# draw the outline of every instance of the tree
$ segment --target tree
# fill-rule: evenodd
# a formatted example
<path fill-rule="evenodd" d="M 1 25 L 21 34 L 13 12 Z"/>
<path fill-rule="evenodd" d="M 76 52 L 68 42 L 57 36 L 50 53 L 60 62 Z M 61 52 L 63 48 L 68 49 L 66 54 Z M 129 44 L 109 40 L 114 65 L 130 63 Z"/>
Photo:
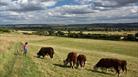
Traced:
<path fill-rule="evenodd" d="M 138 41 L 138 31 L 135 35 L 135 40 Z"/>
<path fill-rule="evenodd" d="M 49 35 L 52 35 L 56 32 L 52 29 L 50 30 L 48 30 Z"/>
<path fill-rule="evenodd" d="M 60 31 L 57 31 L 57 35 L 61 36 L 64 35 L 64 32 Z"/>

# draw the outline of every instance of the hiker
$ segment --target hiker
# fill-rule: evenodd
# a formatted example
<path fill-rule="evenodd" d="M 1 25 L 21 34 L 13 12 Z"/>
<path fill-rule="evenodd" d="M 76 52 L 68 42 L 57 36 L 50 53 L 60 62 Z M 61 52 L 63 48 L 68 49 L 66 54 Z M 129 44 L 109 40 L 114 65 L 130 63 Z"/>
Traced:
<path fill-rule="evenodd" d="M 25 57 L 28 51 L 28 42 L 24 42 L 26 43 L 23 45 L 23 52 L 24 50 L 23 55 L 24 53 Z"/>

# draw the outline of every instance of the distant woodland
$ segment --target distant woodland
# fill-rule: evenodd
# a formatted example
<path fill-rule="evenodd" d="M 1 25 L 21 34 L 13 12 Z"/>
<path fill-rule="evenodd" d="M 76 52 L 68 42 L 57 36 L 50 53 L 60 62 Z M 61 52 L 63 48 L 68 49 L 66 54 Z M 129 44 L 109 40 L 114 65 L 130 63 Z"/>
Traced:
<path fill-rule="evenodd" d="M 37 35 L 50 36 L 58 36 L 63 37 L 80 38 L 96 39 L 109 40 L 121 40 L 134 41 L 138 41 L 138 23 L 103 23 L 101 24 L 72 24 L 68 25 L 60 24 L 49 24 L 51 25 L 47 24 L 15 24 L 1 25 L 0 27 L 1 27 L 0 31 L 3 32 L 10 32 L 9 29 L 12 30 L 19 31 L 17 30 L 33 31 L 35 31 L 31 33 L 23 32 L 23 34 L 31 35 L 33 34 Z M 117 32 L 119 33 L 114 33 Z M 96 33 L 97 32 L 99 33 Z"/>

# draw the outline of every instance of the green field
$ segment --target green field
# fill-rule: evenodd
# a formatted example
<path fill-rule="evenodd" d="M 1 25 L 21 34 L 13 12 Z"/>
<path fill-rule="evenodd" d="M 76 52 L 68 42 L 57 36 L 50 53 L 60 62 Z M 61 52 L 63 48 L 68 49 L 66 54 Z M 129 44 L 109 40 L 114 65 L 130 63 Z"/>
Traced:
<path fill-rule="evenodd" d="M 96 64 L 98 60 L 105 57 L 109 57 L 122 59 L 127 60 L 128 64 L 128 66 L 127 64 L 128 70 L 127 74 L 121 72 L 120 77 L 138 77 L 138 42 L 118 41 L 97 40 L 87 39 L 64 38 L 64 37 L 45 36 L 29 35 L 25 35 L 12 33 L 10 34 L 1 34 L 0 37 L 0 45 L 1 43 L 0 52 L 0 77 L 116 77 L 118 76 L 114 73 L 116 72 L 111 72 L 109 71 L 105 73 L 101 72 L 93 72 L 92 67 Z M 66 57 L 69 52 L 71 52 L 72 51 L 79 53 L 77 54 L 82 54 L 86 55 L 87 59 L 87 61 L 86 65 L 84 69 L 72 69 L 67 67 L 63 67 L 63 61 Z M 53 60 L 52 60 L 48 57 L 43 58 L 45 59 L 36 58 L 36 54 L 39 50 L 40 48 L 46 46 L 50 46 L 54 48 L 55 52 Z M 21 49 L 21 42 L 25 42 L 26 41 L 30 42 L 29 43 L 29 52 L 26 56 L 22 55 Z M 17 55 L 17 50 L 19 51 L 19 55 Z"/>

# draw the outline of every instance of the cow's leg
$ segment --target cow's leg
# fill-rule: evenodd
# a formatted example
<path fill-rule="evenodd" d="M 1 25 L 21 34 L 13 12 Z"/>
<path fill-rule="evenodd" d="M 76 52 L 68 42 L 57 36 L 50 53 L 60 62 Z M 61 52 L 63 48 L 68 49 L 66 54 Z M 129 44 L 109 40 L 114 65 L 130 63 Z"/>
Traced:
<path fill-rule="evenodd" d="M 124 67 L 126 72 L 127 72 L 127 67 L 126 66 Z"/>
<path fill-rule="evenodd" d="M 125 65 L 123 68 L 125 72 L 126 74 L 127 72 L 127 67 Z"/>
<path fill-rule="evenodd" d="M 80 67 L 79 66 L 79 61 L 77 61 L 77 67 L 76 68 Z"/>
<path fill-rule="evenodd" d="M 73 60 L 73 69 L 76 64 L 75 60 L 74 62 Z"/>
<path fill-rule="evenodd" d="M 102 72 L 108 71 L 107 70 L 107 68 L 103 67 L 101 67 Z"/>
<path fill-rule="evenodd" d="M 73 68 L 73 65 L 71 60 L 70 63 L 70 67 Z"/>
<path fill-rule="evenodd" d="M 126 66 L 121 66 L 122 71 L 125 72 L 123 71 L 127 72 L 127 70 Z"/>
<path fill-rule="evenodd" d="M 114 69 L 112 68 L 109 70 L 112 72 L 114 72 Z"/>
<path fill-rule="evenodd" d="M 83 68 L 85 65 L 85 60 L 84 63 Z"/>
<path fill-rule="evenodd" d="M 81 67 L 83 67 L 83 61 L 81 61 L 80 64 Z"/>
<path fill-rule="evenodd" d="M 116 72 L 118 75 L 118 77 L 119 77 L 120 72 L 119 67 L 115 67 Z"/>
<path fill-rule="evenodd" d="M 124 72 L 124 68 L 125 70 L 124 66 L 121 66 L 122 72 Z"/>
<path fill-rule="evenodd" d="M 85 65 L 85 62 L 83 61 L 80 62 L 81 68 L 82 69 L 83 69 Z"/>
<path fill-rule="evenodd" d="M 83 67 L 85 67 L 85 61 L 83 61 Z"/>

